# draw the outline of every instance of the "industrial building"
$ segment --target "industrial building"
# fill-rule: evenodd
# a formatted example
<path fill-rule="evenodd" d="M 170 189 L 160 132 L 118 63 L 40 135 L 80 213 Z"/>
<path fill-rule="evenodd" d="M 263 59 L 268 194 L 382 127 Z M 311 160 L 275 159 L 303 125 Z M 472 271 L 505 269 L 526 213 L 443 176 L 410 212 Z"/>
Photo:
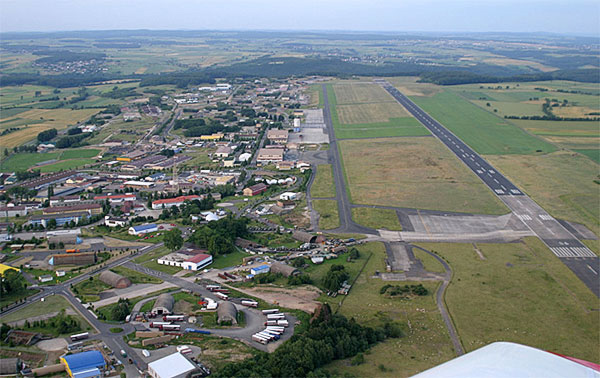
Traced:
<path fill-rule="evenodd" d="M 213 256 L 206 254 L 198 254 L 188 259 L 182 264 L 182 268 L 186 270 L 191 270 L 196 271 L 201 269 L 207 266 L 213 262 Z"/>
<path fill-rule="evenodd" d="M 83 252 L 81 253 L 71 253 L 55 254 L 50 257 L 48 264 L 53 266 L 70 265 L 90 265 L 96 263 L 96 256 L 95 252 Z"/>
<path fill-rule="evenodd" d="M 0 207 L 0 217 L 11 217 L 22 216 L 26 216 L 28 212 L 25 206 L 20 206 L 8 205 L 10 206 L 6 206 Z"/>
<path fill-rule="evenodd" d="M 287 277 L 299 274 L 300 272 L 299 270 L 289 265 L 284 264 L 279 262 L 273 262 L 270 267 L 270 271 L 274 273 L 280 273 L 284 276 Z"/>
<path fill-rule="evenodd" d="M 157 259 L 157 263 L 163 265 L 174 266 L 179 267 L 183 269 L 190 270 L 199 270 L 212 263 L 213 259 L 211 255 L 207 254 L 200 253 L 192 255 L 184 253 L 178 252 L 174 252 Z"/>
<path fill-rule="evenodd" d="M 68 223 L 72 222 L 78 224 L 81 220 L 89 218 L 90 214 L 85 211 L 81 212 L 76 212 L 65 214 L 60 213 L 36 216 L 31 217 L 29 221 L 30 224 L 35 226 L 40 225 L 46 228 L 48 224 L 53 218 L 56 222 L 56 226 L 62 226 Z"/>
<path fill-rule="evenodd" d="M 128 223 L 128 219 L 126 218 L 117 217 L 113 216 L 106 215 L 104 220 L 104 224 L 109 227 L 125 227 Z"/>
<path fill-rule="evenodd" d="M 111 204 L 114 203 L 122 203 L 128 201 L 135 201 L 136 199 L 136 195 L 134 194 L 116 194 L 112 195 L 105 195 L 95 196 L 94 199 L 96 201 L 103 201 L 101 202 L 108 200 Z"/>
<path fill-rule="evenodd" d="M 327 239 L 322 235 L 313 235 L 307 232 L 299 230 L 294 230 L 292 233 L 292 237 L 296 240 L 300 241 L 304 243 L 321 243 L 325 241 Z"/>
<path fill-rule="evenodd" d="M 263 183 L 260 183 L 253 185 L 244 189 L 243 191 L 243 195 L 246 196 L 253 196 L 258 195 L 264 192 L 268 189 L 267 185 Z"/>
<path fill-rule="evenodd" d="M 181 196 L 173 198 L 156 200 L 152 202 L 152 209 L 157 210 L 165 208 L 169 208 L 175 206 L 180 206 L 186 201 L 200 200 L 202 198 L 197 195 L 188 195 L 186 196 Z"/>
<path fill-rule="evenodd" d="M 113 272 L 108 270 L 102 272 L 99 276 L 99 280 L 115 288 L 121 289 L 129 287 L 132 283 L 130 279 L 119 274 Z"/>
<path fill-rule="evenodd" d="M 75 378 L 99 378 L 103 376 L 103 370 L 105 369 L 106 365 L 104 358 L 101 352 L 96 350 L 82 352 L 64 356 L 60 358 L 61 363 L 65 365 L 65 368 L 70 377 Z"/>
<path fill-rule="evenodd" d="M 270 269 L 269 265 L 264 264 L 250 269 L 250 271 L 251 275 L 255 275 L 267 273 L 271 270 Z"/>
<path fill-rule="evenodd" d="M 197 369 L 197 366 L 180 353 L 178 352 L 152 362 L 148 364 L 148 372 L 151 377 L 156 378 L 174 378 L 185 377 L 196 369 Z"/>
<path fill-rule="evenodd" d="M 223 324 L 223 323 L 227 324 L 236 325 L 237 323 L 237 310 L 235 306 L 232 302 L 224 301 L 219 304 L 217 311 L 217 317 L 218 317 L 217 321 L 219 325 Z"/>
<path fill-rule="evenodd" d="M 261 148 L 258 152 L 257 158 L 257 162 L 264 163 L 274 163 L 278 162 L 283 161 L 284 153 L 284 149 L 274 148 Z"/>
<path fill-rule="evenodd" d="M 74 230 L 62 230 L 50 231 L 46 232 L 46 236 L 49 243 L 53 243 L 57 244 L 61 242 L 65 244 L 78 244 L 82 243 L 82 239 L 79 236 L 81 232 L 79 228 Z"/>
<path fill-rule="evenodd" d="M 163 293 L 157 297 L 151 312 L 158 315 L 165 314 L 171 314 L 173 310 L 174 304 L 174 299 L 172 295 L 167 293 Z"/>
<path fill-rule="evenodd" d="M 138 236 L 141 235 L 158 231 L 158 226 L 155 224 L 144 224 L 146 225 L 133 226 L 129 228 L 128 232 L 130 235 L 134 235 Z"/>
<path fill-rule="evenodd" d="M 288 139 L 288 130 L 271 129 L 267 131 L 267 136 L 268 140 L 276 144 L 281 144 L 283 145 L 287 143 Z"/>
<path fill-rule="evenodd" d="M 53 207 L 43 208 L 43 215 L 58 214 L 64 214 L 71 213 L 86 212 L 92 215 L 99 215 L 102 211 L 102 206 L 97 203 L 85 203 L 81 204 L 67 206 Z"/>

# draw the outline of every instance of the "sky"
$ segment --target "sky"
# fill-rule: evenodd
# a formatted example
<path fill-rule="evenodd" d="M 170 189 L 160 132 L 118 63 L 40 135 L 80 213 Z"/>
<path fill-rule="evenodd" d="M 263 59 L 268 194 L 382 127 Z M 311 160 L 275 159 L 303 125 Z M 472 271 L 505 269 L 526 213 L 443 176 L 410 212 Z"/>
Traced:
<path fill-rule="evenodd" d="M 183 30 L 316 30 L 381 31 L 414 32 L 547 32 L 596 36 L 600 36 L 600 1 L 594 0 L 389 0 L 49 0 L 0 0 L 0 31 L 53 31 L 130 29 Z"/>

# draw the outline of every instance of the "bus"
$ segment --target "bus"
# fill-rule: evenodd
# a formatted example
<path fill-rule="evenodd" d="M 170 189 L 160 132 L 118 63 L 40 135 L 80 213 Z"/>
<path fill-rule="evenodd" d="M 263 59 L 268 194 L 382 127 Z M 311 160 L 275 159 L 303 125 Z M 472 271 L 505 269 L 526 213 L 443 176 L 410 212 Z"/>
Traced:
<path fill-rule="evenodd" d="M 86 339 L 89 337 L 89 333 L 87 332 L 84 333 L 76 334 L 70 336 L 71 341 L 76 341 Z"/>
<path fill-rule="evenodd" d="M 272 314 L 279 313 L 279 309 L 269 309 L 265 310 L 262 310 L 262 312 L 265 316 L 266 315 Z"/>

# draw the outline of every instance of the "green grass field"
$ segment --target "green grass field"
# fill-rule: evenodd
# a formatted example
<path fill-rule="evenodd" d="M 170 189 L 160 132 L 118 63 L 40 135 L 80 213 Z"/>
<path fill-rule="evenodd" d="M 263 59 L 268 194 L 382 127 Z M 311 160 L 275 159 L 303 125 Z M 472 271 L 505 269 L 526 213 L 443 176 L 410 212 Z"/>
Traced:
<path fill-rule="evenodd" d="M 479 153 L 500 155 L 505 154 L 533 154 L 539 151 L 546 153 L 557 150 L 554 146 L 525 132 L 501 118 L 495 116 L 455 94 L 450 91 L 446 91 L 429 97 L 411 96 L 412 100 L 425 111 L 455 134 Z"/>
<path fill-rule="evenodd" d="M 566 151 L 560 151 L 548 155 L 534 156 L 509 155 L 501 156 L 486 156 L 490 163 L 531 197 L 552 215 L 558 218 L 572 221 L 584 224 L 597 235 L 600 235 L 600 209 L 598 205 L 598 185 L 595 181 L 598 177 L 598 165 L 587 157 Z"/>
<path fill-rule="evenodd" d="M 312 202 L 313 208 L 320 214 L 319 221 L 319 228 L 327 230 L 336 228 L 340 226 L 337 204 L 336 200 L 313 200 Z"/>
<path fill-rule="evenodd" d="M 328 85 L 328 92 L 330 87 L 335 94 L 339 104 L 351 104 L 372 103 L 393 102 L 394 100 L 392 96 L 380 86 L 378 84 L 365 82 L 358 83 L 348 82 L 335 82 L 337 83 Z"/>
<path fill-rule="evenodd" d="M 114 272 L 130 279 L 133 284 L 144 284 L 148 283 L 159 284 L 164 281 L 160 279 L 137 271 L 120 266 L 119 266 L 109 269 Z"/>
<path fill-rule="evenodd" d="M 338 115 L 336 93 L 333 89 L 333 85 L 329 84 L 327 87 L 327 92 L 330 108 L 333 126 L 338 139 L 364 138 L 383 137 L 416 136 L 430 135 L 429 131 L 425 128 L 415 119 L 411 117 L 388 117 L 389 121 L 385 122 L 373 122 L 367 123 L 345 124 L 341 123 Z M 382 91 L 384 90 L 376 85 L 371 85 Z M 371 101 L 376 101 L 374 100 L 380 97 L 374 96 Z"/>
<path fill-rule="evenodd" d="M 454 275 L 446 294 L 445 299 L 463 345 L 468 352 L 495 341 L 511 341 L 591 361 L 598 361 L 597 349 L 599 336 L 598 300 L 590 290 L 536 238 L 526 238 L 523 243 L 503 244 L 477 244 L 486 260 L 480 260 L 471 244 L 422 244 L 426 249 L 437 251 L 452 267 Z"/>
<path fill-rule="evenodd" d="M 44 153 L 19 153 L 11 155 L 8 159 L 3 160 L 0 164 L 1 170 L 14 171 L 22 171 L 31 168 L 40 169 L 43 172 L 48 172 L 57 171 L 61 169 L 69 169 L 95 162 L 91 158 L 96 156 L 101 151 L 97 149 L 67 149 Z M 40 166 L 36 168 L 36 164 L 45 162 L 58 159 L 56 163 Z"/>
<path fill-rule="evenodd" d="M 489 214 L 504 214 L 509 211 L 492 192 L 446 148 L 435 138 L 383 138 L 366 140 L 344 140 L 339 143 L 346 178 L 352 203 L 359 204 L 400 207 Z"/>
<path fill-rule="evenodd" d="M 400 231 L 402 228 L 395 210 L 364 207 L 358 207 L 356 208 L 352 208 L 352 217 L 353 221 L 366 227 L 377 229 L 383 229 Z"/>
<path fill-rule="evenodd" d="M 387 283 L 373 277 L 375 271 L 385 271 L 385 249 L 381 243 L 368 243 L 364 247 L 372 253 L 366 266 L 340 308 L 339 313 L 355 320 L 360 324 L 376 326 L 387 320 L 403 324 L 404 337 L 396 339 L 389 339 L 376 345 L 365 356 L 365 363 L 352 367 L 349 360 L 340 360 L 327 365 L 326 369 L 339 375 L 350 374 L 357 377 L 407 377 L 456 357 L 446 328 L 436 306 L 433 294 L 438 286 L 438 282 L 421 282 L 431 293 L 422 297 L 412 297 L 408 299 L 389 298 L 379 294 L 381 287 Z M 417 284 L 414 282 L 393 282 L 394 285 Z M 381 364 L 385 365 L 386 371 L 378 369 Z"/>
<path fill-rule="evenodd" d="M 335 189 L 335 184 L 334 184 L 332 168 L 331 164 L 322 164 L 317 166 L 315 179 L 311 187 L 311 195 L 318 198 L 321 197 L 335 197 L 336 194 Z"/>
<path fill-rule="evenodd" d="M 45 297 L 44 301 L 38 301 L 34 303 L 7 315 L 2 315 L 2 322 L 11 322 L 60 311 L 64 309 L 73 309 L 69 302 L 63 297 L 59 295 L 53 295 Z M 74 315 L 79 321 L 83 329 L 90 330 L 92 329 L 91 325 L 82 317 L 78 315 Z"/>
<path fill-rule="evenodd" d="M 209 268 L 220 269 L 233 266 L 240 265 L 244 257 L 249 256 L 245 253 L 238 250 L 235 252 L 223 255 L 219 255 L 215 257 L 212 264 L 207 267 Z"/>

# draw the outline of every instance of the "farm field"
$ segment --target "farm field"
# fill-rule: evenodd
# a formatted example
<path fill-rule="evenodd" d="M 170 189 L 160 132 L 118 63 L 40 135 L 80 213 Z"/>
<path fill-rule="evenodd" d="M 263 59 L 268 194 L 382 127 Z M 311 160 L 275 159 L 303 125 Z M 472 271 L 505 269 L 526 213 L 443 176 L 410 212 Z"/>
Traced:
<path fill-rule="evenodd" d="M 410 115 L 398 102 L 382 102 L 378 103 L 359 104 L 343 105 L 337 105 L 337 111 L 340 124 L 355 124 L 366 123 L 389 122 L 391 118 L 410 117 Z"/>
<path fill-rule="evenodd" d="M 380 114 L 375 115 L 376 119 L 385 119 L 386 116 L 388 121 L 378 122 L 352 123 L 341 124 L 338 112 L 338 105 L 335 91 L 333 90 L 334 86 L 329 83 L 327 92 L 331 113 L 332 121 L 337 139 L 385 137 L 406 136 L 421 136 L 430 135 L 429 131 L 411 116 L 397 117 L 390 117 Z M 371 120 L 368 115 L 360 114 L 354 107 L 367 106 L 363 104 L 356 104 L 352 105 L 342 105 L 347 118 L 351 116 L 355 119 L 362 119 Z M 357 98 L 372 99 L 381 98 L 379 94 L 370 96 L 367 94 L 372 92 L 379 93 L 372 86 L 382 91 L 384 90 L 376 84 L 361 84 L 361 87 L 368 86 L 369 90 L 362 90 L 367 93 Z M 379 104 L 368 104 L 369 106 L 376 105 L 391 107 L 393 103 L 388 102 Z M 352 86 L 344 85 L 344 87 L 352 88 Z"/>
<path fill-rule="evenodd" d="M 534 156 L 507 155 L 503 156 L 485 156 L 488 160 L 502 173 L 530 196 L 552 215 L 559 218 L 584 224 L 597 235 L 600 235 L 600 210 L 598 206 L 598 185 L 595 181 L 598 177 L 598 165 L 586 157 L 566 151 L 560 151 L 548 155 Z"/>
<path fill-rule="evenodd" d="M 10 128 L 19 128 L 21 129 L 2 136 L 2 147 L 9 148 L 20 145 L 36 138 L 40 132 L 53 128 L 59 130 L 67 128 L 70 125 L 74 125 L 89 118 L 92 115 L 97 113 L 102 109 L 81 109 L 77 110 L 65 109 L 31 109 L 8 118 L 0 119 L 0 130 L 4 130 Z"/>
<path fill-rule="evenodd" d="M 340 142 L 341 155 L 352 202 L 358 204 L 376 205 L 486 214 L 503 214 L 509 211 L 492 192 L 448 150 L 435 138 L 383 138 L 370 140 L 346 140 Z"/>
<path fill-rule="evenodd" d="M 533 154 L 537 152 L 549 153 L 557 149 L 549 143 L 528 134 L 521 129 L 471 103 L 450 91 L 446 91 L 429 97 L 417 96 L 411 96 L 412 100 L 425 111 L 455 134 L 480 154 Z"/>
<path fill-rule="evenodd" d="M 385 271 L 385 249 L 381 243 L 368 243 L 367 247 L 373 253 L 349 294 L 345 299 L 339 311 L 344 316 L 355 319 L 358 323 L 370 326 L 376 326 L 387 320 L 403 323 L 404 336 L 390 339 L 376 345 L 364 356 L 365 363 L 351 367 L 350 359 L 337 361 L 326 365 L 325 369 L 341 375 L 348 373 L 358 377 L 374 376 L 379 377 L 406 377 L 456 357 L 446 328 L 435 304 L 434 295 L 438 282 L 420 282 L 428 289 L 429 294 L 421 297 L 417 296 L 405 299 L 388 298 L 378 293 L 386 283 L 372 276 L 376 270 Z M 394 285 L 418 284 L 414 282 L 393 282 Z M 381 370 L 380 365 L 385 366 L 385 371 Z"/>
<path fill-rule="evenodd" d="M 100 149 L 67 149 L 44 153 L 19 153 L 11 155 L 8 159 L 3 160 L 0 164 L 1 170 L 14 171 L 22 171 L 31 168 L 40 169 L 42 172 L 55 171 L 62 169 L 69 169 L 73 167 L 88 164 L 94 161 L 92 158 L 100 153 Z M 36 166 L 38 164 L 56 159 L 59 162 L 51 164 Z"/>
<path fill-rule="evenodd" d="M 355 83 L 351 82 L 337 82 L 331 85 L 336 97 L 338 104 L 342 105 L 351 104 L 372 103 L 395 102 L 395 101 L 391 95 L 377 84 L 366 82 Z"/>
<path fill-rule="evenodd" d="M 530 237 L 520 243 L 504 244 L 477 244 L 486 260 L 480 260 L 471 244 L 444 244 L 424 243 L 420 245 L 429 250 L 434 250 L 442 256 L 453 269 L 454 274 L 445 296 L 448 307 L 466 351 L 471 351 L 498 340 L 515 342 L 591 361 L 598 361 L 597 348 L 599 329 L 597 313 L 598 300 L 588 288 L 536 238 Z M 528 319 L 535 319 L 534 323 L 522 320 L 525 313 Z M 552 332 L 548 332 L 548 325 L 552 325 Z"/>
<path fill-rule="evenodd" d="M 400 231 L 402 228 L 395 210 L 374 208 L 368 207 L 356 207 L 352 209 L 352 218 L 354 222 L 369 228 L 380 229 L 395 230 Z"/>
<path fill-rule="evenodd" d="M 337 203 L 335 200 L 313 200 L 312 203 L 313 207 L 319 214 L 319 227 L 326 230 L 333 229 L 339 227 L 339 216 L 338 212 Z"/>
<path fill-rule="evenodd" d="M 315 179 L 313 183 L 310 188 L 312 197 L 335 197 L 336 194 L 335 189 L 335 184 L 334 184 L 332 168 L 331 164 L 322 164 L 317 166 Z"/>

